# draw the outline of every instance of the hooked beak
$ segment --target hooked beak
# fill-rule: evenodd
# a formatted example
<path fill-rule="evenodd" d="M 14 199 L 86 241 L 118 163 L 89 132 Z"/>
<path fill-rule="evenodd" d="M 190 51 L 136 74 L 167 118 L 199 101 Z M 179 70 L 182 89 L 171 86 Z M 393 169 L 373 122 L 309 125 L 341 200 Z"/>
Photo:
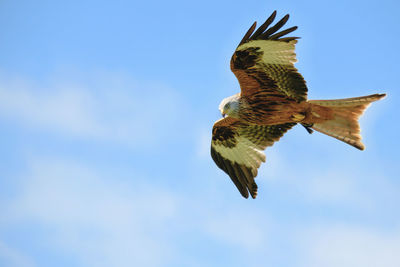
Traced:
<path fill-rule="evenodd" d="M 225 118 L 226 114 L 224 113 L 222 113 L 222 117 Z"/>

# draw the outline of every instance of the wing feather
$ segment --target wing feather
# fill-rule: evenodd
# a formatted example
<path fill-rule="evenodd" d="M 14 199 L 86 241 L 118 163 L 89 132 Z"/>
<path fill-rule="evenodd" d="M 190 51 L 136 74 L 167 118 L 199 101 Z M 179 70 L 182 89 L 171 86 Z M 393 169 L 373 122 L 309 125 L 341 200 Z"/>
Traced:
<path fill-rule="evenodd" d="M 256 23 L 257 24 L 255 21 L 246 33 L 245 36 L 244 36 L 239 44 L 239 46 L 247 41 L 248 39 L 254 31 L 256 27 Z"/>
<path fill-rule="evenodd" d="M 307 99 L 307 87 L 303 77 L 294 66 L 296 60 L 295 47 L 298 37 L 286 37 L 286 35 L 296 30 L 298 26 L 294 26 L 284 30 L 279 31 L 289 19 L 289 15 L 285 16 L 273 26 L 270 26 L 277 15 L 275 10 L 264 24 L 259 27 L 252 36 L 251 34 L 255 28 L 255 23 L 244 37 L 232 57 L 231 62 L 231 69 L 240 83 L 242 95 L 248 97 L 267 91 L 283 97 L 292 99 L 298 102 L 303 101 Z"/>
<path fill-rule="evenodd" d="M 295 125 L 294 123 L 267 126 L 253 125 L 249 125 L 231 117 L 227 117 L 216 122 L 213 127 L 213 132 L 211 148 L 211 156 L 218 167 L 228 174 L 231 179 L 236 186 L 243 197 L 248 198 L 249 192 L 253 199 L 257 194 L 257 185 L 254 180 L 257 175 L 259 166 L 266 160 L 263 151 L 267 146 L 272 146 L 274 142 L 278 141 L 285 132 Z"/>
<path fill-rule="evenodd" d="M 277 12 L 275 10 L 268 18 L 256 31 L 253 35 L 252 38 L 256 39 L 257 38 L 269 27 L 274 20 L 276 16 Z M 250 37 L 249 35 L 248 37 Z"/>
<path fill-rule="evenodd" d="M 283 36 L 296 30 L 297 30 L 298 27 L 296 26 L 294 26 L 285 30 L 270 36 L 269 37 L 270 40 L 275 40 Z"/>
<path fill-rule="evenodd" d="M 269 37 L 272 34 L 276 32 L 288 21 L 289 17 L 289 15 L 287 14 L 277 23 L 273 26 L 266 30 L 261 36 L 261 38 L 265 39 Z"/>
<path fill-rule="evenodd" d="M 246 188 L 236 175 L 233 169 L 233 167 L 232 162 L 229 161 L 222 157 L 216 150 L 212 148 L 211 150 L 211 154 L 214 161 L 215 162 L 216 162 L 218 167 L 228 174 L 231 179 L 243 197 L 248 198 L 248 191 Z"/>

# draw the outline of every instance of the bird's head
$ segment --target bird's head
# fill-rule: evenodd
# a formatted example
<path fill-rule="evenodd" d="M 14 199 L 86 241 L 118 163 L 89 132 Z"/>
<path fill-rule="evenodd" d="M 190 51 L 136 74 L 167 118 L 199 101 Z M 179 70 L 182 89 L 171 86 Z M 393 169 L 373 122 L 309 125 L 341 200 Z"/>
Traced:
<path fill-rule="evenodd" d="M 231 117 L 238 117 L 239 111 L 239 94 L 237 94 L 226 98 L 222 100 L 219 106 L 219 109 L 223 117 L 224 117 L 227 115 Z"/>

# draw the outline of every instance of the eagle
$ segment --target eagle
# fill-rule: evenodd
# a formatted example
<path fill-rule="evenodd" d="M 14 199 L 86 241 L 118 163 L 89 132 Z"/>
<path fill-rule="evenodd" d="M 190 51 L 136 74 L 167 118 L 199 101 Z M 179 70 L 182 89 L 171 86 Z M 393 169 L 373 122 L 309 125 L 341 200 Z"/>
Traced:
<path fill-rule="evenodd" d="M 257 196 L 257 185 L 254 180 L 258 173 L 258 168 L 266 159 L 264 151 L 267 147 L 271 146 L 296 124 L 302 125 L 310 134 L 315 130 L 344 142 L 362 151 L 365 147 L 361 141 L 360 129 L 358 119 L 370 103 L 383 98 L 386 94 L 375 94 L 366 96 L 342 99 L 328 100 L 307 100 L 307 86 L 303 77 L 293 65 L 296 61 L 295 46 L 299 37 L 290 37 L 286 35 L 296 30 L 297 26 L 281 30 L 289 18 L 288 14 L 271 27 L 276 15 L 275 10 L 262 25 L 256 31 L 256 21 L 250 28 L 241 40 L 230 61 L 230 68 L 238 80 L 241 89 L 240 93 L 223 99 L 219 106 L 223 118 L 215 122 L 212 130 L 211 155 L 216 165 L 228 175 L 244 198 L 248 198 L 250 194 L 253 199 Z"/>

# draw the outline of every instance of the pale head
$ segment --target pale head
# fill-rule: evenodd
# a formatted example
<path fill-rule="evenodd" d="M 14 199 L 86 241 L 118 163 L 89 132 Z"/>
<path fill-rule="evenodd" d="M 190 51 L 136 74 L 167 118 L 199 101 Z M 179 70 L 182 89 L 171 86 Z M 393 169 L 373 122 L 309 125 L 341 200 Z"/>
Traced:
<path fill-rule="evenodd" d="M 235 95 L 228 97 L 222 100 L 219 106 L 219 110 L 224 118 L 226 114 L 227 115 L 231 117 L 236 117 L 236 119 L 239 115 L 239 104 L 240 96 L 239 94 L 235 94 Z"/>

